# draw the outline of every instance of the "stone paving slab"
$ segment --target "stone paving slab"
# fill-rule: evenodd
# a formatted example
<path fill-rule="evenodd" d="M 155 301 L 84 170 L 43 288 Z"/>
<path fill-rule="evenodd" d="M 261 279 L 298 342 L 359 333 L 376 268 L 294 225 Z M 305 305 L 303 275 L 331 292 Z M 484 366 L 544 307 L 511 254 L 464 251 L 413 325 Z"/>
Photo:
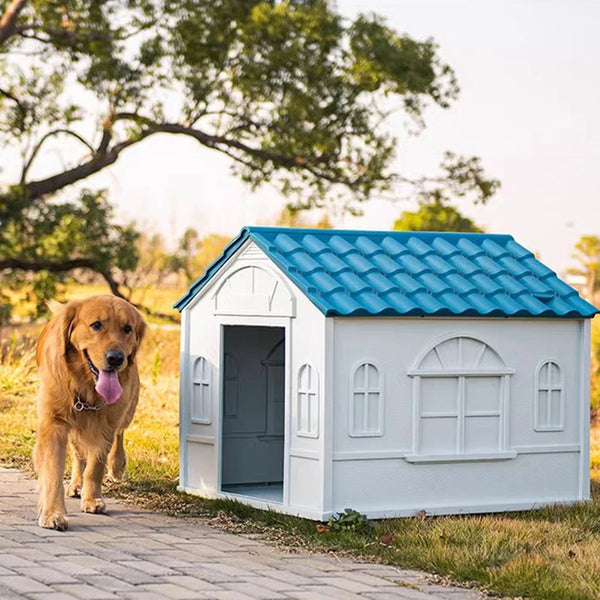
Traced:
<path fill-rule="evenodd" d="M 477 591 L 438 585 L 425 573 L 305 553 L 289 554 L 263 543 L 255 536 L 229 534 L 197 521 L 177 519 L 126 506 L 109 498 L 107 502 L 109 515 L 80 514 L 78 500 L 68 498 L 69 530 L 63 533 L 37 527 L 35 480 L 18 471 L 0 468 L 0 599 L 63 600 L 167 600 L 171 599 L 248 600 L 333 600 L 479 600 L 484 597 Z"/>

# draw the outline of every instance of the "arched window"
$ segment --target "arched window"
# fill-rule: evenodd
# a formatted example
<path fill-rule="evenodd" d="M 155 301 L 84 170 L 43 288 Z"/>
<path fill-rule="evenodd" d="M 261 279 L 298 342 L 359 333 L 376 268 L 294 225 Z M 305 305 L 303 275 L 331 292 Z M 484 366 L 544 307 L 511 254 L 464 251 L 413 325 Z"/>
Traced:
<path fill-rule="evenodd" d="M 492 457 L 506 453 L 509 379 L 514 370 L 507 367 L 497 352 L 481 340 L 466 336 L 454 336 L 437 344 L 417 361 L 416 367 L 407 374 L 414 378 L 413 391 L 413 401 L 415 420 L 413 427 L 415 458 L 428 456 L 449 457 L 471 456 Z"/>
<path fill-rule="evenodd" d="M 297 404 L 297 435 L 301 437 L 308 437 L 317 438 L 319 435 L 319 409 L 318 372 L 309 364 L 303 364 L 298 371 Z"/>
<path fill-rule="evenodd" d="M 353 437 L 371 437 L 383 435 L 383 378 L 378 367 L 373 362 L 365 362 L 358 365 L 352 373 L 351 382 L 350 412 L 349 435 Z"/>
<path fill-rule="evenodd" d="M 559 431 L 564 430 L 565 426 L 564 419 L 565 412 L 564 401 L 564 382 L 560 367 L 557 362 L 550 360 L 541 363 L 536 372 L 534 411 L 534 429 L 537 431 Z"/>
<path fill-rule="evenodd" d="M 211 379 L 210 366 L 207 360 L 203 357 L 199 357 L 193 362 L 192 375 L 192 391 L 191 414 L 192 423 L 211 424 L 211 400 L 210 396 L 211 388 Z"/>

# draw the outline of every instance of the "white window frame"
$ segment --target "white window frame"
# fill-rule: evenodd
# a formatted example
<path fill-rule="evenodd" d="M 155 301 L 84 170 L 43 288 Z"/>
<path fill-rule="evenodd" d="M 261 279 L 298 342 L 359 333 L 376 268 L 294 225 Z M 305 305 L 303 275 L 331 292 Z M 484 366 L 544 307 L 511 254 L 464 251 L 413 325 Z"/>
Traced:
<path fill-rule="evenodd" d="M 380 437 L 384 435 L 384 378 L 383 371 L 377 361 L 370 359 L 364 359 L 355 365 L 351 371 L 350 375 L 349 414 L 349 426 L 348 435 L 351 437 Z M 377 414 L 377 427 L 373 429 L 359 429 L 357 426 L 357 416 L 355 413 L 355 394 L 363 394 L 362 423 L 367 421 L 366 415 L 370 412 L 368 403 L 370 394 L 377 394 L 378 401 Z M 362 368 L 366 368 L 365 383 L 363 387 L 356 387 L 355 381 L 357 372 Z M 368 380 L 369 365 L 377 371 L 377 382 L 373 386 Z"/>
<path fill-rule="evenodd" d="M 319 395 L 319 375 L 317 370 L 311 363 L 303 363 L 298 370 L 297 375 L 297 401 L 296 424 L 296 432 L 299 437 L 315 438 L 319 437 L 320 422 L 319 413 L 320 406 Z M 305 371 L 307 371 L 308 388 L 303 386 L 302 381 Z M 309 427 L 303 428 L 302 424 L 303 420 L 302 417 L 306 413 L 306 422 Z"/>
<path fill-rule="evenodd" d="M 419 356 L 416 362 L 416 367 L 406 373 L 413 379 L 413 453 L 404 457 L 410 462 L 454 462 L 480 460 L 502 460 L 516 457 L 517 453 L 508 450 L 508 415 L 510 384 L 510 377 L 515 373 L 514 369 L 505 366 L 492 368 L 479 368 L 478 366 L 488 348 L 497 355 L 503 365 L 503 360 L 490 344 L 472 335 L 452 334 L 438 340 Z M 420 365 L 431 352 L 437 353 L 437 348 L 445 342 L 456 339 L 460 350 L 461 340 L 466 338 L 482 344 L 477 365 L 473 368 L 451 368 L 421 369 Z M 424 453 L 421 449 L 421 425 L 424 418 L 456 418 L 456 445 L 454 453 L 436 455 Z M 421 395 L 422 381 L 430 378 L 457 379 L 457 387 L 456 410 L 441 411 L 428 413 L 422 411 L 422 399 Z M 498 442 L 497 450 L 489 452 L 465 452 L 467 418 L 497 417 L 499 421 Z M 467 380 L 477 377 L 498 377 L 500 385 L 498 403 L 498 410 L 466 410 L 466 394 Z"/>
<path fill-rule="evenodd" d="M 536 370 L 535 377 L 534 420 L 534 430 L 540 432 L 565 431 L 565 382 L 562 370 L 558 361 L 552 358 L 541 361 Z M 558 424 L 554 425 L 553 420 L 549 418 L 550 413 L 552 392 L 559 392 L 559 413 Z M 545 424 L 541 421 L 542 393 L 546 395 L 546 407 L 547 423 Z M 558 369 L 559 381 L 558 385 L 552 385 L 551 368 Z M 547 373 L 545 381 L 541 381 L 542 371 L 547 366 Z"/>
<path fill-rule="evenodd" d="M 197 424 L 211 424 L 212 420 L 211 415 L 211 407 L 212 403 L 211 398 L 212 387 L 211 382 L 211 371 L 210 364 L 205 357 L 200 356 L 194 359 L 192 366 L 191 407 L 190 406 L 191 422 Z M 195 401 L 198 397 L 199 401 Z"/>

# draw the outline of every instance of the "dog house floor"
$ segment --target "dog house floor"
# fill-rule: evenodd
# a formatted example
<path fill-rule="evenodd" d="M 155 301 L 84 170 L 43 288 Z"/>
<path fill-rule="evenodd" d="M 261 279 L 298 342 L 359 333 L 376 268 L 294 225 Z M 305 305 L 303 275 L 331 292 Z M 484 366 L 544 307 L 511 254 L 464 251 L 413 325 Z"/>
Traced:
<path fill-rule="evenodd" d="M 264 484 L 231 484 L 222 486 L 222 491 L 231 494 L 258 499 L 270 502 L 283 503 L 283 483 L 274 483 L 270 484 L 266 483 Z"/>

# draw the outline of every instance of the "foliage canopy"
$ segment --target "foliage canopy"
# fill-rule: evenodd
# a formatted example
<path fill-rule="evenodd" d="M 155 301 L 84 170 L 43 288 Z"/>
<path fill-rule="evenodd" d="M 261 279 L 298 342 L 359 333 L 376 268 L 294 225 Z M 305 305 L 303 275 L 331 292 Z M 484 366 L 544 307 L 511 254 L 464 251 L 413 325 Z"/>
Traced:
<path fill-rule="evenodd" d="M 74 264 L 101 271 L 116 290 L 110 271 L 125 257 L 135 257 L 132 229 L 116 227 L 103 195 L 69 188 L 113 164 L 125 150 L 156 134 L 167 133 L 191 137 L 203 146 L 230 156 L 235 174 L 254 187 L 269 181 L 278 187 L 294 210 L 326 205 L 335 200 L 351 211 L 377 192 L 402 184 L 425 194 L 432 185 L 485 203 L 499 183 L 486 177 L 478 159 L 446 154 L 438 177 L 407 178 L 391 170 L 397 141 L 384 125 L 391 111 L 401 110 L 414 130 L 424 127 L 424 110 L 431 105 L 448 108 L 459 92 L 453 69 L 442 61 L 433 40 L 418 41 L 392 30 L 381 17 L 360 15 L 353 21 L 342 18 L 325 0 L 0 0 L 0 142 L 21 162 L 18 177 L 0 188 L 0 269 L 16 268 L 45 274 L 68 271 Z M 53 236 L 48 228 L 52 223 L 59 238 L 75 219 L 102 222 L 104 239 L 97 237 L 100 232 L 84 227 L 79 234 L 89 241 L 59 245 L 50 253 L 32 248 L 26 237 Z M 69 142 L 65 147 L 74 152 L 60 172 L 48 174 L 39 158 L 57 137 Z"/>

